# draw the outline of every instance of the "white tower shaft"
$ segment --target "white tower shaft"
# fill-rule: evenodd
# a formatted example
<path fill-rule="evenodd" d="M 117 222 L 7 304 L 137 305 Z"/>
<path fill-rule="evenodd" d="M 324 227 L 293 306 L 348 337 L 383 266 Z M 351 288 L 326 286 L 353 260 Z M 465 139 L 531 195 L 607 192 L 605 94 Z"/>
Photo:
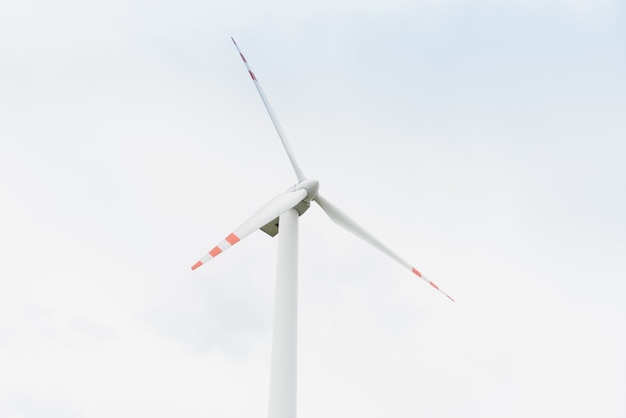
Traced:
<path fill-rule="evenodd" d="M 298 286 L 298 227 L 299 215 L 296 209 L 290 209 L 279 216 L 278 251 L 272 347 L 269 396 L 269 418 L 296 418 L 297 372 L 297 308 Z"/>

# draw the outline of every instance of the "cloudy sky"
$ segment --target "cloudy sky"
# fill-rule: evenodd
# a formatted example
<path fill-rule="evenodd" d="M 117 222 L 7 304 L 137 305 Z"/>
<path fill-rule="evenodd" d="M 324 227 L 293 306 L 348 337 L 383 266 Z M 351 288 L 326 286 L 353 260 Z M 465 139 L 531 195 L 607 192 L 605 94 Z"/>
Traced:
<path fill-rule="evenodd" d="M 299 417 L 626 417 L 626 308 L 622 300 L 626 289 L 626 9 L 618 0 L 448 1 L 318 1 L 301 5 L 284 1 L 55 1 L 7 1 L 0 6 L 0 414 L 10 418 L 51 417 L 266 417 L 276 242 L 260 231 L 194 273 L 189 267 L 258 208 L 296 180 L 273 127 L 229 37 L 234 35 L 258 76 L 307 175 L 319 179 L 321 192 L 425 273 L 457 300 L 454 304 L 373 249 L 332 224 L 316 206 L 301 219 L 298 406 Z"/>

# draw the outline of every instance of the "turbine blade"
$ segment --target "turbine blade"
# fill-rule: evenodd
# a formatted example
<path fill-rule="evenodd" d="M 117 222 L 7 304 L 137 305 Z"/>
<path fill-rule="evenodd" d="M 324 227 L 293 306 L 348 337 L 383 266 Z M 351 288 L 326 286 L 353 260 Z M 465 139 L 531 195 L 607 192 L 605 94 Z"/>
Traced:
<path fill-rule="evenodd" d="M 394 252 L 338 208 L 320 195 L 318 194 L 315 200 L 318 204 L 330 218 L 333 222 L 365 241 L 385 254 L 429 284 L 432 287 L 454 302 L 454 299 L 442 290 L 433 282 L 425 276 L 418 270 Z"/>
<path fill-rule="evenodd" d="M 305 179 L 305 175 L 299 166 L 296 160 L 295 155 L 278 120 L 268 100 L 263 91 L 259 82 L 246 59 L 242 53 L 234 39 L 235 38 L 231 38 L 241 57 L 249 73 L 260 96 L 266 109 L 277 132 L 293 168 L 299 182 Z"/>
<path fill-rule="evenodd" d="M 304 189 L 285 192 L 275 197 L 254 214 L 197 262 L 191 268 L 193 271 L 211 259 L 215 257 L 249 235 L 256 230 L 261 228 L 286 211 L 294 207 L 306 197 L 308 192 Z"/>

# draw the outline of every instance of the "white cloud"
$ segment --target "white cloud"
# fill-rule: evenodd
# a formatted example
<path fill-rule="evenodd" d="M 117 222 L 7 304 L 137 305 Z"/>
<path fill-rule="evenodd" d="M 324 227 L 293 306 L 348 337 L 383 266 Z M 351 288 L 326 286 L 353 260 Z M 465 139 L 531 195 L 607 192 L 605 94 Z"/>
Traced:
<path fill-rule="evenodd" d="M 454 305 L 364 244 L 339 229 L 314 208 L 301 220 L 300 415 L 415 416 L 553 416 L 556 409 L 569 416 L 589 416 L 599 404 L 607 417 L 623 417 L 624 338 L 616 330 L 622 317 L 624 200 L 619 192 L 623 149 L 623 62 L 613 48 L 621 42 L 611 31 L 593 31 L 594 42 L 564 51 L 560 46 L 577 44 L 582 32 L 561 22 L 589 4 L 556 1 L 505 6 L 452 2 L 422 6 L 406 3 L 310 3 L 301 8 L 282 2 L 259 5 L 203 3 L 14 3 L 1 48 L 13 58 L 2 69 L 0 107 L 0 253 L 0 416 L 240 416 L 266 411 L 275 241 L 257 233 L 197 272 L 188 270 L 194 261 L 294 178 L 267 117 L 225 33 L 242 32 L 254 64 L 307 173 L 320 176 L 322 192 L 426 272 L 459 301 Z M 560 31 L 537 56 L 546 38 L 521 36 L 519 26 L 504 34 L 512 8 L 540 13 Z M 456 22 L 444 21 L 447 11 L 462 20 L 467 7 L 483 7 L 504 23 L 484 34 L 449 32 Z M 399 14 L 417 14 L 415 7 L 433 8 L 445 24 L 436 29 L 416 25 L 389 25 Z M 504 36 L 517 41 L 512 62 L 502 63 L 501 48 L 481 49 L 480 41 Z M 396 50 L 412 50 L 412 57 L 398 57 L 388 42 L 408 36 Z M 501 75 L 518 64 L 540 60 L 542 65 Z M 326 33 L 321 29 L 334 12 L 345 14 Z M 357 25 L 358 13 L 374 20 L 374 24 Z M 609 10 L 613 3 L 595 3 L 595 13 Z M 336 39 L 351 18 L 346 42 Z M 593 50 L 593 65 L 571 66 L 586 59 Z M 280 39 L 294 32 L 293 45 Z M 563 68 L 576 67 L 562 78 Z"/>

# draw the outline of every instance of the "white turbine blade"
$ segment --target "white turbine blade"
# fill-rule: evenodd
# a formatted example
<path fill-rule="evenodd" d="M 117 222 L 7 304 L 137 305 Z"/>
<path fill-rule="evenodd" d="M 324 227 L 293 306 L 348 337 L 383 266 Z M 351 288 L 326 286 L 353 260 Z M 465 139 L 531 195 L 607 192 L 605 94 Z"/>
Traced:
<path fill-rule="evenodd" d="M 270 104 L 262 89 L 260 84 L 257 79 L 246 59 L 242 53 L 234 39 L 235 38 L 231 38 L 239 53 L 250 75 L 259 94 L 275 128 L 278 134 L 289 159 L 299 182 L 305 179 L 305 175 L 299 166 L 296 160 L 295 155 Z"/>
<path fill-rule="evenodd" d="M 343 212 L 327 200 L 318 194 L 315 200 L 318 204 L 331 219 L 335 223 L 368 243 L 390 257 L 403 266 L 422 279 L 449 299 L 454 302 L 454 299 L 447 294 L 418 270 L 390 249 Z"/>
<path fill-rule="evenodd" d="M 277 196 L 260 209 L 208 253 L 192 266 L 192 271 L 232 246 L 256 230 L 259 229 L 289 209 L 293 208 L 306 197 L 308 192 L 304 189 L 286 192 Z"/>

